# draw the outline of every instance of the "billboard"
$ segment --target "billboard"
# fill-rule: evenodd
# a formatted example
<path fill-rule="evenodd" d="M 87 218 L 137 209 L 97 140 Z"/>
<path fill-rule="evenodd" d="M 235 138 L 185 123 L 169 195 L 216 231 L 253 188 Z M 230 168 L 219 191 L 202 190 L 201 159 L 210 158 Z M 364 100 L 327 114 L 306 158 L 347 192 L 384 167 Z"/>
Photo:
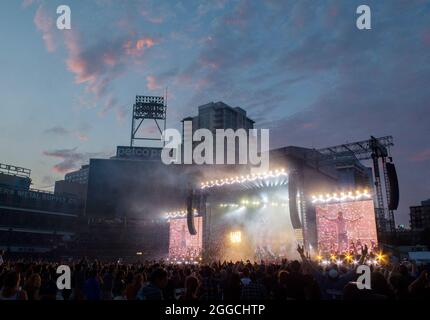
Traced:
<path fill-rule="evenodd" d="M 203 221 L 201 216 L 196 216 L 198 217 L 194 217 L 194 221 L 197 232 L 197 235 L 192 235 L 188 232 L 187 221 L 186 217 L 182 218 L 171 219 L 169 222 L 170 223 L 169 232 L 169 258 L 171 259 L 175 258 L 180 259 L 193 259 L 198 257 L 201 255 L 203 242 L 202 241 L 202 225 Z"/>
<path fill-rule="evenodd" d="M 323 253 L 334 252 L 342 253 L 349 251 L 360 251 L 361 247 L 366 244 L 370 249 L 374 248 L 377 244 L 377 233 L 373 200 L 350 201 L 346 202 L 326 203 L 316 204 L 316 211 L 318 246 L 319 251 Z"/>
<path fill-rule="evenodd" d="M 161 154 L 162 148 L 150 147 L 137 147 L 121 146 L 117 146 L 117 151 L 116 156 L 117 158 L 126 159 L 133 159 L 146 160 L 161 161 Z"/>

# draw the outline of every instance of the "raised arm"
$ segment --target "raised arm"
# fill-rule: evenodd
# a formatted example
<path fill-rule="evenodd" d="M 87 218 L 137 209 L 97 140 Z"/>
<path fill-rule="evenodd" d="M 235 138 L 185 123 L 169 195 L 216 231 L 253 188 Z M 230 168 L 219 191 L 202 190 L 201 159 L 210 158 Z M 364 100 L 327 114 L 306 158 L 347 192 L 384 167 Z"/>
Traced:
<path fill-rule="evenodd" d="M 344 219 L 350 222 L 355 222 L 362 219 L 364 217 L 360 216 L 358 218 L 352 219 L 348 219 L 346 218 Z"/>
<path fill-rule="evenodd" d="M 336 218 L 328 218 L 327 216 L 323 215 L 321 215 L 321 217 L 329 221 L 335 221 L 338 219 Z"/>

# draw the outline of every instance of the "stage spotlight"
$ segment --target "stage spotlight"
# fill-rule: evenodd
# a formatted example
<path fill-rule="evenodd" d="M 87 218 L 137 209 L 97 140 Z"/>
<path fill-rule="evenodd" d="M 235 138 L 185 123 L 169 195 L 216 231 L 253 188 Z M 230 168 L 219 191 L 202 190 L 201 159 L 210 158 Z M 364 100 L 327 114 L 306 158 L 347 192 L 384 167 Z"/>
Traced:
<path fill-rule="evenodd" d="M 268 203 L 268 199 L 267 195 L 262 195 L 262 200 L 263 204 L 267 204 Z"/>
<path fill-rule="evenodd" d="M 231 232 L 230 233 L 230 242 L 234 244 L 242 243 L 241 242 L 242 240 L 242 236 L 241 231 L 233 231 Z"/>
<path fill-rule="evenodd" d="M 382 252 L 379 252 L 376 256 L 376 261 L 380 262 L 378 263 L 383 263 L 385 259 L 385 257 Z"/>

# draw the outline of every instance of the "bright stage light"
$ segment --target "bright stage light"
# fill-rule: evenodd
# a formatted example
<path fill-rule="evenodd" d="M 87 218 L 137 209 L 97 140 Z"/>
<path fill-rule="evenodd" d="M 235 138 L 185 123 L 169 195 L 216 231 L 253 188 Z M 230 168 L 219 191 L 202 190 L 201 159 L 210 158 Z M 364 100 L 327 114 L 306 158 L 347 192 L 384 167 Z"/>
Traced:
<path fill-rule="evenodd" d="M 178 210 L 180 211 L 176 211 L 168 212 L 164 214 L 167 219 L 177 218 L 181 218 L 186 216 L 187 215 L 187 211 L 185 210 Z M 194 215 L 198 215 L 197 209 L 193 209 L 193 213 Z"/>
<path fill-rule="evenodd" d="M 289 206 L 288 202 L 284 202 L 270 201 L 266 198 L 262 200 L 247 199 L 243 199 L 238 203 L 223 203 L 219 204 L 220 209 L 221 208 L 225 208 L 229 207 L 232 208 L 236 208 L 240 206 L 250 208 L 256 208 L 268 206 L 273 207 L 289 207 Z"/>
<path fill-rule="evenodd" d="M 242 235 L 241 231 L 233 231 L 231 232 L 230 233 L 230 242 L 234 244 L 236 244 L 241 243 L 242 239 Z"/>
<path fill-rule="evenodd" d="M 277 170 L 265 172 L 265 173 L 254 174 L 250 174 L 243 176 L 238 176 L 216 180 L 212 180 L 200 183 L 200 188 L 203 189 L 222 186 L 227 185 L 237 184 L 256 181 L 264 180 L 277 177 L 284 176 L 288 176 L 287 172 L 283 169 L 277 169 Z"/>
<path fill-rule="evenodd" d="M 331 194 L 319 195 L 318 196 L 314 195 L 312 197 L 312 203 L 323 203 L 336 202 L 353 201 L 367 199 L 371 199 L 372 195 L 369 193 L 367 189 L 366 189 L 362 191 L 358 190 L 356 190 L 354 195 L 352 191 L 346 192 L 348 193 L 342 192 L 341 191 L 340 196 L 336 193 Z"/>
<path fill-rule="evenodd" d="M 378 263 L 383 263 L 385 260 L 385 255 L 381 252 L 379 252 L 376 256 L 376 261 L 380 262 Z"/>

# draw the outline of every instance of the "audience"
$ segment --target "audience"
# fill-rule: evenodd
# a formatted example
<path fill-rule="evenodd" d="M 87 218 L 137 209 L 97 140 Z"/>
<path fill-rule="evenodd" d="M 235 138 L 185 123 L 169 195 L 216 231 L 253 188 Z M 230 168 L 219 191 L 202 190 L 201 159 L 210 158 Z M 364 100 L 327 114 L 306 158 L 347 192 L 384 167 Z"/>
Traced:
<path fill-rule="evenodd" d="M 211 300 L 263 300 L 267 299 L 282 300 L 377 300 L 428 299 L 430 295 L 430 280 L 428 275 L 429 265 L 417 265 L 409 262 L 375 265 L 371 265 L 371 289 L 358 289 L 356 267 L 364 262 L 368 253 L 365 249 L 359 262 L 354 264 L 329 262 L 324 265 L 311 260 L 299 245 L 298 250 L 302 261 L 285 259 L 277 263 L 241 261 L 235 262 L 216 262 L 209 264 L 174 264 L 152 261 L 131 264 L 90 262 L 85 260 L 68 264 L 72 273 L 71 290 L 58 290 L 56 284 L 58 263 L 26 261 L 9 261 L 3 258 L 0 268 L 0 300 L 160 300 L 179 300 L 184 301 Z"/>

